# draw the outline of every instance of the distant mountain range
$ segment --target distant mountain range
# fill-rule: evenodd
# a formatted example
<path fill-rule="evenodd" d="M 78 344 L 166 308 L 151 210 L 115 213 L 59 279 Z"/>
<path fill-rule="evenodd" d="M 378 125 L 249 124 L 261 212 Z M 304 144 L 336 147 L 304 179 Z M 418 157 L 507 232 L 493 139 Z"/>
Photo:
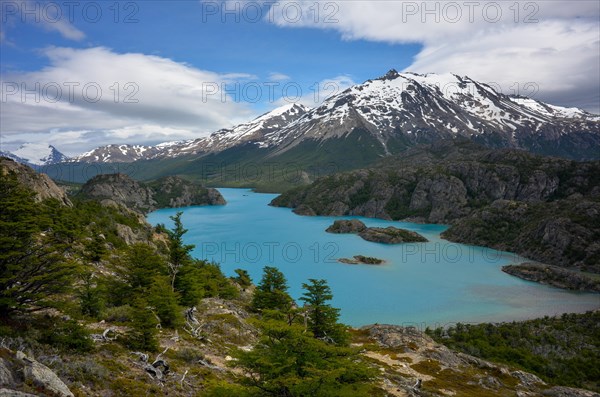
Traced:
<path fill-rule="evenodd" d="M 559 107 L 523 97 L 508 96 L 498 93 L 490 86 L 465 77 L 449 74 L 425 74 L 399 73 L 392 69 L 384 76 L 352 87 L 328 99 L 319 107 L 311 109 L 295 104 L 284 106 L 237 127 L 218 131 L 207 137 L 189 141 L 167 143 L 152 147 L 122 145 L 101 147 L 77 157 L 73 161 L 88 162 L 125 162 L 143 159 L 170 158 L 193 155 L 199 157 L 250 144 L 259 149 L 269 149 L 262 156 L 273 158 L 290 151 L 300 151 L 314 146 L 321 147 L 333 142 L 341 153 L 345 143 L 358 144 L 375 158 L 395 153 L 402 149 L 421 143 L 430 143 L 440 139 L 464 137 L 490 147 L 520 148 L 536 153 L 561 156 L 574 159 L 600 159 L 600 117 L 576 108 Z"/>
<path fill-rule="evenodd" d="M 129 145 L 111 145 L 100 147 L 75 157 L 71 161 L 78 162 L 99 163 L 133 162 L 133 161 L 166 158 L 173 158 L 183 156 L 198 156 L 217 153 L 251 142 L 261 147 L 268 143 L 266 137 L 277 135 L 281 130 L 307 113 L 311 109 L 299 104 L 290 104 L 278 108 L 259 117 L 247 123 L 241 124 L 230 129 L 222 129 L 206 137 L 185 141 L 168 142 L 153 146 Z"/>
<path fill-rule="evenodd" d="M 0 156 L 8 157 L 20 163 L 32 166 L 43 166 L 56 164 L 69 161 L 69 158 L 59 151 L 53 146 L 46 143 L 25 143 L 16 150 L 11 152 L 4 151 L 0 151 Z"/>
<path fill-rule="evenodd" d="M 139 167 L 141 173 L 137 176 L 148 179 L 173 174 L 195 175 L 203 162 L 219 163 L 248 162 L 263 164 L 268 162 L 293 163 L 302 169 L 315 164 L 335 163 L 340 170 L 368 166 L 378 159 L 401 152 L 416 145 L 434 143 L 441 140 L 465 139 L 493 148 L 511 148 L 522 149 L 535 153 L 579 160 L 600 159 L 600 117 L 579 109 L 559 107 L 524 97 L 506 95 L 496 92 L 490 85 L 452 74 L 426 74 L 400 73 L 392 69 L 384 76 L 356 85 L 325 100 L 322 105 L 312 109 L 294 103 L 278 108 L 251 121 L 232 128 L 219 130 L 209 136 L 193 140 L 163 143 L 155 146 L 127 145 L 111 145 L 100 147 L 71 159 L 75 163 L 116 163 L 151 162 L 154 167 Z M 36 159 L 47 158 L 36 155 Z"/>

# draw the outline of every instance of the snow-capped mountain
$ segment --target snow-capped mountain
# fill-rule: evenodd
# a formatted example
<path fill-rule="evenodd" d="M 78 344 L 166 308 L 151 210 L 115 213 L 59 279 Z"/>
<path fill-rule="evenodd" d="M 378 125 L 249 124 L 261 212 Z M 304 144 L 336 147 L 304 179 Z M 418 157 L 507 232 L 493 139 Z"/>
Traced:
<path fill-rule="evenodd" d="M 110 145 L 97 148 L 72 159 L 77 162 L 99 162 L 103 163 L 120 162 L 131 162 L 143 159 L 172 158 L 181 156 L 217 153 L 238 145 L 255 142 L 260 145 L 264 140 L 266 135 L 272 135 L 290 123 L 296 121 L 310 109 L 300 104 L 288 104 L 275 109 L 258 117 L 250 122 L 241 124 L 229 129 L 222 129 L 206 137 L 199 138 L 194 140 L 167 142 L 152 146 L 130 145 Z"/>
<path fill-rule="evenodd" d="M 0 155 L 7 157 L 24 164 L 36 166 L 42 166 L 55 164 L 67 161 L 70 159 L 55 148 L 55 147 L 47 143 L 25 143 L 16 150 L 11 152 L 0 152 Z"/>
<path fill-rule="evenodd" d="M 505 95 L 497 92 L 489 85 L 453 74 L 426 74 L 400 73 L 391 69 L 386 75 L 352 87 L 327 99 L 319 107 L 311 109 L 295 104 L 286 105 L 263 115 L 250 122 L 215 132 L 209 136 L 190 141 L 170 142 L 150 147 L 145 146 L 113 145 L 99 148 L 73 159 L 82 162 L 128 162 L 142 159 L 173 158 L 184 156 L 196 158 L 244 147 L 246 153 L 255 149 L 257 159 L 287 156 L 295 160 L 320 161 L 346 161 L 348 166 L 360 166 L 383 156 L 397 153 L 407 147 L 422 143 L 430 143 L 442 139 L 466 138 L 487 146 L 517 148 L 543 154 L 578 159 L 600 159 L 600 116 L 591 114 L 580 109 L 555 106 L 525 97 Z M 350 157 L 361 158 L 362 163 Z"/>
<path fill-rule="evenodd" d="M 100 147 L 84 153 L 73 158 L 72 161 L 79 162 L 97 163 L 128 162 L 132 162 L 143 159 L 152 158 L 158 151 L 158 149 L 152 146 L 136 145 L 130 145 L 124 144 L 122 145 L 109 145 Z"/>
<path fill-rule="evenodd" d="M 330 139 L 346 138 L 352 134 L 366 135 L 371 145 L 380 146 L 381 155 L 393 153 L 398 147 L 461 136 L 492 147 L 509 147 L 525 149 L 535 152 L 577 158 L 600 158 L 600 117 L 576 108 L 564 108 L 522 97 L 513 97 L 497 93 L 491 86 L 452 74 L 427 74 L 399 73 L 392 69 L 383 77 L 354 86 L 328 99 L 321 105 L 275 134 L 268 134 L 262 145 L 276 147 L 275 154 L 279 155 L 307 141 L 323 142 Z"/>

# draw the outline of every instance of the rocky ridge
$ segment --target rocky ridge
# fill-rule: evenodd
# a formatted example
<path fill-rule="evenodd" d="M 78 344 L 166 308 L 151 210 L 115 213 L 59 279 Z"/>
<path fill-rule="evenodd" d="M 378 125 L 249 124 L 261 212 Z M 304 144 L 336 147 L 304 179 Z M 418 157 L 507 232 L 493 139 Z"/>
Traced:
<path fill-rule="evenodd" d="M 93 178 L 83 185 L 79 194 L 83 197 L 118 203 L 132 209 L 145 213 L 164 207 L 180 207 L 198 205 L 225 205 L 225 200 L 216 189 L 206 188 L 175 176 L 166 177 L 146 184 L 135 180 L 124 174 L 103 174 Z"/>
<path fill-rule="evenodd" d="M 35 172 L 29 167 L 6 157 L 0 157 L 0 171 L 5 175 L 8 173 L 14 173 L 21 184 L 35 193 L 35 200 L 40 201 L 47 199 L 55 199 L 66 205 L 71 206 L 72 204 L 64 190 L 57 186 L 47 175 Z"/>

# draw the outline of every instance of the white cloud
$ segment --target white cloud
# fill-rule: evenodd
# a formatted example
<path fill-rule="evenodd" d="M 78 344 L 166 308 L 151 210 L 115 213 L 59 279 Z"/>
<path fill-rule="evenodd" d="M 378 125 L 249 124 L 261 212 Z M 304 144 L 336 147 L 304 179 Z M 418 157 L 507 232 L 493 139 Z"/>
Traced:
<path fill-rule="evenodd" d="M 23 22 L 40 27 L 47 31 L 56 32 L 68 40 L 79 41 L 83 40 L 86 36 L 84 32 L 74 26 L 69 20 L 70 13 L 64 9 L 64 5 L 58 2 L 44 2 L 29 0 L 18 2 L 7 2 L 2 5 L 2 25 L 13 27 L 17 22 Z M 7 39 L 6 30 L 0 31 L 0 42 L 8 41 Z M 77 5 L 74 2 L 70 5 Z"/>
<path fill-rule="evenodd" d="M 271 72 L 268 77 L 267 80 L 271 82 L 276 82 L 289 80 L 292 78 L 291 77 L 285 74 L 277 72 Z"/>
<path fill-rule="evenodd" d="M 532 82 L 540 88 L 536 98 L 564 105 L 576 105 L 598 112 L 600 106 L 599 83 L 600 47 L 600 3 L 596 1 L 569 1 L 505 2 L 497 1 L 457 2 L 433 1 L 426 2 L 406 1 L 345 1 L 285 0 L 279 2 L 266 19 L 281 27 L 308 27 L 338 31 L 345 40 L 367 40 L 394 43 L 420 43 L 424 46 L 407 70 L 417 72 L 451 72 L 498 84 L 505 93 Z M 298 7 L 302 10 L 299 16 Z"/>
<path fill-rule="evenodd" d="M 75 27 L 66 20 L 61 19 L 55 22 L 43 22 L 42 27 L 46 30 L 51 31 L 55 31 L 62 35 L 65 38 L 70 40 L 79 41 L 83 40 L 86 36 L 85 33 Z"/>
<path fill-rule="evenodd" d="M 50 61 L 50 65 L 38 71 L 12 74 L 2 76 L 2 108 L 0 112 L 3 146 L 12 142 L 36 140 L 36 136 L 52 143 L 60 150 L 73 154 L 105 143 L 143 143 L 197 137 L 222 127 L 246 120 L 255 114 L 246 105 L 238 103 L 220 89 L 235 78 L 247 78 L 253 76 L 240 74 L 220 75 L 216 73 L 202 70 L 164 58 L 137 53 L 120 54 L 103 47 L 84 49 L 58 48 L 52 47 L 43 51 Z"/>

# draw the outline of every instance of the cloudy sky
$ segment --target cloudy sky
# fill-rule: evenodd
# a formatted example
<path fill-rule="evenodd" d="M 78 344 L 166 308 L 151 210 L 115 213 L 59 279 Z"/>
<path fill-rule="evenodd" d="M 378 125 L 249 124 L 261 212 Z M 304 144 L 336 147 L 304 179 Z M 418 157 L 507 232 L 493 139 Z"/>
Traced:
<path fill-rule="evenodd" d="M 0 27 L 0 150 L 12 150 L 25 142 L 49 142 L 69 156 L 109 143 L 154 144 L 165 141 L 195 138 L 247 120 L 287 102 L 300 102 L 313 107 L 327 97 L 353 84 L 383 75 L 390 69 L 417 72 L 457 73 L 488 83 L 503 93 L 526 95 L 558 105 L 580 107 L 595 113 L 600 113 L 600 1 L 580 1 L 360 1 L 297 0 L 281 1 L 52 1 L 2 0 Z"/>

